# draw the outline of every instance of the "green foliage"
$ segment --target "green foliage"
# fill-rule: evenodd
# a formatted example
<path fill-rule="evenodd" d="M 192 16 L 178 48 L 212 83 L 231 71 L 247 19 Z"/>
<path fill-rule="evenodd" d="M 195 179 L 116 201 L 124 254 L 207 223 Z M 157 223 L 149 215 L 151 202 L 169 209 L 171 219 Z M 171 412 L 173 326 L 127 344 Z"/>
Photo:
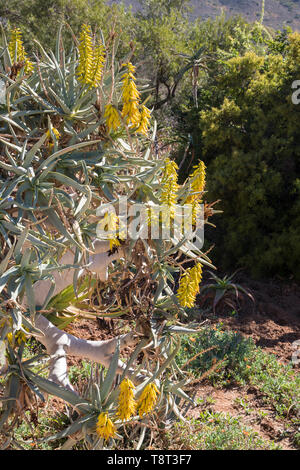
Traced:
<path fill-rule="evenodd" d="M 195 336 L 184 336 L 182 342 L 182 347 L 178 358 L 178 362 L 181 367 L 195 356 L 198 356 L 188 364 L 186 370 L 192 372 L 196 377 L 200 377 L 204 374 L 208 374 L 208 378 L 213 384 L 225 386 L 232 383 L 243 383 L 249 378 L 249 372 L 246 366 L 249 358 L 255 348 L 254 342 L 250 339 L 246 340 L 237 333 L 230 331 L 224 331 L 220 325 L 214 329 L 209 327 L 204 328 Z"/>
<path fill-rule="evenodd" d="M 269 404 L 274 408 L 278 416 L 283 417 L 289 416 L 295 423 L 299 422 L 300 400 L 300 375 L 295 371 L 291 365 L 285 366 L 279 363 L 274 355 L 265 354 L 259 347 L 256 352 L 249 359 L 249 373 L 250 383 L 257 387 L 263 395 L 263 401 Z"/>
<path fill-rule="evenodd" d="M 85 361 L 80 361 L 80 366 L 78 365 L 74 365 L 69 368 L 69 376 L 70 382 L 74 385 L 86 380 L 90 377 L 91 371 L 91 365 L 89 362 Z"/>
<path fill-rule="evenodd" d="M 217 304 L 223 300 L 223 303 L 235 310 L 239 297 L 242 297 L 244 295 L 251 299 L 254 303 L 254 299 L 250 292 L 248 291 L 239 284 L 232 282 L 235 273 L 230 276 L 226 275 L 222 278 L 220 278 L 211 272 L 209 277 L 216 282 L 210 284 L 206 284 L 201 290 L 202 294 L 207 290 L 215 292 L 213 303 L 213 308 L 214 314 Z"/>
<path fill-rule="evenodd" d="M 12 439 L 7 441 L 7 448 L 10 450 L 53 450 L 58 447 L 58 445 L 64 443 L 65 439 L 58 441 L 43 442 L 43 438 L 50 433 L 55 433 L 63 430 L 63 429 L 69 422 L 68 417 L 63 413 L 55 413 L 53 414 L 47 413 L 47 410 L 40 410 L 37 416 L 33 411 L 26 411 L 22 419 L 19 420 L 15 425 L 14 435 Z"/>
<path fill-rule="evenodd" d="M 217 243 L 216 254 L 217 258 L 225 269 L 237 265 L 247 267 L 253 276 L 288 275 L 293 273 L 296 278 L 300 279 L 299 262 L 300 258 L 299 215 L 300 200 L 298 179 L 300 149 L 298 140 L 300 107 L 292 103 L 292 83 L 299 78 L 300 35 L 295 33 L 289 36 L 289 44 L 284 46 L 284 54 L 276 54 L 258 55 L 254 52 L 248 52 L 241 56 L 230 59 L 224 66 L 223 74 L 215 77 L 212 92 L 216 86 L 219 93 L 214 97 L 215 104 L 199 113 L 198 132 L 201 130 L 200 156 L 207 165 L 209 178 L 208 196 L 211 200 L 222 199 L 217 208 L 223 210 L 218 233 L 210 236 Z"/>
<path fill-rule="evenodd" d="M 100 28 L 106 36 L 110 33 L 114 24 L 119 35 L 124 41 L 122 42 L 125 47 L 129 48 L 130 33 L 130 27 L 133 19 L 129 11 L 125 11 L 123 5 L 108 5 L 106 1 L 102 0 L 94 0 L 90 1 L 80 0 L 50 0 L 46 3 L 42 0 L 27 0 L 20 2 L 16 0 L 11 0 L 8 5 L 2 4 L 0 8 L 0 16 L 4 19 L 8 20 L 10 25 L 20 28 L 24 35 L 26 46 L 32 49 L 34 45 L 33 40 L 36 39 L 43 44 L 47 44 L 48 49 L 53 49 L 55 46 L 56 37 L 53 31 L 57 31 L 59 24 L 64 21 L 70 25 L 76 35 L 78 35 L 80 28 L 83 23 L 87 23 L 91 25 L 94 30 Z M 66 35 L 65 40 L 66 48 L 72 45 L 71 37 Z"/>
<path fill-rule="evenodd" d="M 227 414 L 213 412 L 207 410 L 199 413 L 198 419 L 191 419 L 184 423 L 175 424 L 174 428 L 169 432 L 167 441 L 171 449 L 178 448 L 188 450 L 280 450 L 280 446 L 271 441 L 268 441 L 260 437 L 251 427 L 243 425 L 238 417 L 234 417 Z"/>
<path fill-rule="evenodd" d="M 300 375 L 293 369 L 292 365 L 283 365 L 278 362 L 275 356 L 267 353 L 256 347 L 252 339 L 246 339 L 237 333 L 230 331 L 223 331 L 221 324 L 215 329 L 206 327 L 196 336 L 184 336 L 182 343 L 182 348 L 178 357 L 178 362 L 181 368 L 189 360 L 189 364 L 186 369 L 194 375 L 199 378 L 205 374 L 210 382 L 216 386 L 227 386 L 235 384 L 250 384 L 256 387 L 262 395 L 264 402 L 271 405 L 279 417 L 290 416 L 296 423 L 300 402 Z"/>

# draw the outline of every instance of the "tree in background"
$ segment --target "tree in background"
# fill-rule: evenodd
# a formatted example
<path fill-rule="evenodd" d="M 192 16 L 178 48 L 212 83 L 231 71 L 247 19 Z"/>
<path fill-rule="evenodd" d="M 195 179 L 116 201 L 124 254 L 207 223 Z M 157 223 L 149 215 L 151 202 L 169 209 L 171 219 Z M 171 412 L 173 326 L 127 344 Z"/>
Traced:
<path fill-rule="evenodd" d="M 299 166 L 300 162 L 299 127 L 300 108 L 292 103 L 292 83 L 299 78 L 300 36 L 297 32 L 288 36 L 280 53 L 278 51 L 278 39 L 270 43 L 270 48 L 265 55 L 259 55 L 254 52 L 249 52 L 231 59 L 224 65 L 224 72 L 215 78 L 213 89 L 217 88 L 221 95 L 217 96 L 215 105 L 199 112 L 198 130 L 201 134 L 201 153 L 208 168 L 209 180 L 208 194 L 212 199 L 217 192 L 221 200 L 219 207 L 224 213 L 220 221 L 220 231 L 215 238 L 222 247 L 217 253 L 225 268 L 238 265 L 246 266 L 252 274 L 258 276 L 275 274 L 285 276 L 292 273 L 299 279 L 300 240 L 299 231 Z"/>
<path fill-rule="evenodd" d="M 104 34 L 108 34 L 114 25 L 118 33 L 121 43 L 128 49 L 131 36 L 129 31 L 134 29 L 133 18 L 129 10 L 120 5 L 109 5 L 105 0 L 47 0 L 47 2 L 40 0 L 25 0 L 20 2 L 16 0 L 12 0 L 4 4 L 3 2 L 0 8 L 0 16 L 5 23 L 9 22 L 12 26 L 20 28 L 24 35 L 24 43 L 28 50 L 34 48 L 33 38 L 44 44 L 51 48 L 55 47 L 56 36 L 52 32 L 57 31 L 59 24 L 63 21 L 67 22 L 71 27 L 76 35 L 79 33 L 81 25 L 84 23 L 90 24 L 94 30 L 101 29 Z M 65 42 L 65 47 L 72 45 L 71 36 L 66 35 Z"/>

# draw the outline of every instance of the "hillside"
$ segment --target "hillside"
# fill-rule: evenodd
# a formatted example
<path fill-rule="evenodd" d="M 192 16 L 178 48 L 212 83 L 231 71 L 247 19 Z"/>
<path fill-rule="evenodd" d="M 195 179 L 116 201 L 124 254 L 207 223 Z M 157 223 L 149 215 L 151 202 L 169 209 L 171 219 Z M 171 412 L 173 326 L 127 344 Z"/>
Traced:
<path fill-rule="evenodd" d="M 222 9 L 229 15 L 240 14 L 244 16 L 250 21 L 254 21 L 260 18 L 261 8 L 261 0 L 191 0 L 191 5 L 193 8 L 191 15 L 192 19 L 198 17 L 208 18 L 215 17 L 221 13 Z M 281 29 L 286 25 L 292 27 L 293 29 L 300 30 L 300 0 L 266 0 L 265 5 L 265 16 L 264 21 L 265 25 L 277 29 Z M 141 5 L 143 4 L 143 0 L 123 0 L 124 5 L 132 5 L 134 11 L 141 9 Z M 120 3 L 122 1 L 114 0 L 114 3 Z"/>

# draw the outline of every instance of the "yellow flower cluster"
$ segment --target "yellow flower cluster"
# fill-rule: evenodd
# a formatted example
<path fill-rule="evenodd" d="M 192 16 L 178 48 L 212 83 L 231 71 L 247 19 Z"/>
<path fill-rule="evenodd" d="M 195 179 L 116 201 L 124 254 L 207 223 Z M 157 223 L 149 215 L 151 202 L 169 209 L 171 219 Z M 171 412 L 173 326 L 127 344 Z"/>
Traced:
<path fill-rule="evenodd" d="M 178 165 L 173 161 L 168 158 L 167 158 L 165 162 L 165 165 L 163 175 L 163 180 L 167 180 L 169 178 L 175 179 L 177 182 L 177 175 Z"/>
<path fill-rule="evenodd" d="M 145 386 L 137 403 L 134 398 L 135 388 L 133 383 L 127 378 L 122 381 L 120 385 L 120 391 L 118 403 L 118 407 L 115 416 L 125 422 L 135 415 L 137 410 L 141 419 L 143 416 L 152 412 L 157 401 L 157 396 L 160 392 L 155 384 L 151 383 Z M 96 427 L 96 432 L 99 437 L 103 438 L 107 441 L 116 436 L 116 427 L 112 420 L 108 416 L 108 412 L 101 412 L 98 417 Z"/>
<path fill-rule="evenodd" d="M 122 99 L 123 103 L 122 116 L 126 121 L 127 125 L 139 126 L 141 119 L 141 115 L 139 110 L 139 106 L 140 94 L 136 86 L 135 81 L 136 79 L 134 75 L 135 67 L 130 63 L 126 63 L 128 64 L 124 64 L 128 70 L 122 75 Z"/>
<path fill-rule="evenodd" d="M 117 215 L 116 215 L 114 211 L 108 211 L 110 212 L 106 212 L 102 220 L 99 222 L 98 226 L 99 230 L 105 231 L 106 233 L 106 237 L 110 242 L 110 249 L 111 249 L 116 246 L 120 246 L 120 243 L 117 237 L 118 230 L 119 224 L 119 219 Z"/>
<path fill-rule="evenodd" d="M 184 307 L 192 308 L 195 304 L 196 297 L 200 290 L 199 285 L 202 279 L 202 267 L 201 263 L 197 263 L 193 268 L 189 268 L 182 276 L 180 279 L 178 292 L 177 295 L 181 306 Z"/>
<path fill-rule="evenodd" d="M 26 338 L 27 339 L 25 334 L 23 331 L 19 330 L 20 331 L 17 331 L 14 337 L 16 342 L 20 345 L 22 342 L 26 342 Z M 13 346 L 13 335 L 12 333 L 8 333 L 6 336 L 7 339 L 10 345 Z"/>
<path fill-rule="evenodd" d="M 49 149 L 51 150 L 53 148 L 54 144 L 53 140 L 54 140 L 50 132 L 50 130 L 47 130 L 46 134 L 47 136 L 47 140 L 49 140 Z M 60 133 L 59 132 L 56 128 L 52 128 L 52 131 L 55 136 L 57 140 L 58 141 L 60 137 Z"/>
<path fill-rule="evenodd" d="M 94 49 L 94 63 L 93 72 L 92 83 L 94 87 L 98 86 L 100 83 L 102 78 L 105 61 L 105 48 L 103 44 L 99 41 L 96 45 Z"/>
<path fill-rule="evenodd" d="M 120 128 L 121 122 L 120 117 L 118 111 L 113 104 L 109 104 L 107 106 L 106 104 L 104 116 L 106 120 L 107 128 L 108 126 L 109 131 L 113 130 L 115 131 L 119 126 Z"/>
<path fill-rule="evenodd" d="M 151 383 L 146 386 L 142 392 L 137 405 L 138 411 L 140 418 L 142 418 L 144 414 L 148 414 L 149 413 L 153 410 L 155 405 L 157 401 L 157 395 L 160 393 L 155 383 Z"/>
<path fill-rule="evenodd" d="M 136 132 L 141 133 L 145 135 L 147 135 L 150 121 L 150 118 L 151 114 L 149 109 L 144 105 L 142 105 L 141 114 L 141 118 L 139 124 L 139 126 Z"/>
<path fill-rule="evenodd" d="M 22 36 L 21 32 L 19 28 L 14 28 L 11 33 L 11 37 L 8 45 L 8 49 L 12 63 L 24 62 L 24 70 L 25 74 L 30 74 L 33 70 L 33 64 L 28 58 L 23 45 Z"/>
<path fill-rule="evenodd" d="M 194 172 L 190 175 L 191 183 L 191 191 L 194 193 L 200 193 L 204 191 L 205 186 L 206 172 L 206 168 L 204 162 L 200 161 L 198 165 L 194 167 Z M 195 225 L 197 218 L 199 210 L 199 205 L 201 202 L 200 197 L 201 199 L 201 194 L 193 194 L 187 198 L 186 204 L 192 204 L 192 220 Z"/>
<path fill-rule="evenodd" d="M 100 414 L 98 418 L 96 427 L 96 431 L 99 437 L 105 439 L 107 442 L 110 438 L 114 438 L 116 434 L 116 428 L 114 424 L 110 418 L 108 417 L 108 413 L 104 412 Z"/>
<path fill-rule="evenodd" d="M 118 408 L 116 414 L 122 421 L 130 420 L 130 417 L 136 413 L 136 403 L 134 399 L 134 392 L 135 388 L 132 382 L 127 378 L 122 381 L 120 385 L 120 389 L 119 402 Z"/>
<path fill-rule="evenodd" d="M 122 117 L 128 126 L 136 128 L 135 132 L 147 135 L 151 114 L 149 109 L 144 105 L 140 106 L 140 94 L 136 86 L 135 68 L 130 62 L 122 65 L 127 68 L 126 69 L 122 76 L 122 102 L 123 104 L 121 114 Z M 106 123 L 109 131 L 118 129 L 121 124 L 120 116 L 116 107 L 110 103 L 106 107 L 104 116 L 106 119 Z"/>
<path fill-rule="evenodd" d="M 194 167 L 194 172 L 190 175 L 190 179 L 192 180 L 191 184 L 191 188 L 193 192 L 202 192 L 204 191 L 206 175 L 206 169 L 205 165 L 203 161 L 200 161 L 198 165 Z"/>
<path fill-rule="evenodd" d="M 100 84 L 102 77 L 105 60 L 105 48 L 101 42 L 98 42 L 98 44 L 94 45 L 92 38 L 91 26 L 84 24 L 81 28 L 79 43 L 79 64 L 77 70 L 77 75 L 78 79 L 81 83 L 90 87 L 96 87 Z"/>
<path fill-rule="evenodd" d="M 179 187 L 177 180 L 179 179 L 177 173 L 178 167 L 176 163 L 167 158 L 165 164 L 164 172 L 162 179 L 162 184 L 161 203 L 168 206 L 170 213 L 170 217 L 174 219 L 175 211 L 174 205 L 177 203 L 177 194 Z"/>

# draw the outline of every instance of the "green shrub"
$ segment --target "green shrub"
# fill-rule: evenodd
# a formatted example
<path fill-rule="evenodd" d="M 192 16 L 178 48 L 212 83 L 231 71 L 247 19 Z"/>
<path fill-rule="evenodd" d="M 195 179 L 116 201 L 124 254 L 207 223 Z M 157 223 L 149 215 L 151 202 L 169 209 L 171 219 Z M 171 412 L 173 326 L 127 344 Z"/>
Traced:
<path fill-rule="evenodd" d="M 221 385 L 225 386 L 232 383 L 241 383 L 249 380 L 249 372 L 245 364 L 255 348 L 254 343 L 252 339 L 245 339 L 237 333 L 232 331 L 223 331 L 221 325 L 215 328 L 206 327 L 196 336 L 184 336 L 180 353 L 178 357 L 178 362 L 180 367 L 195 356 L 198 356 L 189 363 L 185 370 L 192 372 L 195 377 L 200 377 L 207 373 L 210 381 L 215 385 Z M 198 355 L 201 351 L 204 351 L 203 354 Z"/>
<path fill-rule="evenodd" d="M 245 427 L 240 421 L 238 417 L 233 417 L 227 414 L 205 411 L 200 414 L 198 419 L 189 420 L 185 423 L 176 424 L 168 436 L 170 444 L 170 448 L 183 448 L 189 450 L 280 450 L 280 446 L 276 445 L 273 441 L 268 441 L 260 437 L 254 430 L 249 427 Z"/>
<path fill-rule="evenodd" d="M 218 207 L 224 211 L 224 216 L 220 218 L 219 242 L 222 249 L 217 252 L 225 268 L 236 264 L 248 267 L 253 276 L 275 275 L 287 276 L 292 272 L 298 280 L 300 276 L 299 262 L 300 258 L 299 210 L 300 206 L 299 189 L 299 164 L 300 148 L 298 136 L 299 128 L 300 107 L 292 103 L 292 82 L 300 77 L 299 59 L 300 55 L 300 34 L 292 34 L 285 55 L 258 56 L 253 53 L 229 60 L 225 74 L 219 78 L 219 86 L 224 89 L 224 101 L 217 107 L 200 113 L 200 126 L 202 130 L 204 160 L 207 164 L 210 184 L 208 188 L 210 197 L 213 201 L 217 192 L 221 201 Z"/>
<path fill-rule="evenodd" d="M 300 200 L 299 163 L 300 159 L 299 128 L 300 106 L 292 103 L 293 82 L 300 79 L 300 33 L 281 33 L 272 40 L 266 39 L 263 51 L 256 47 L 236 55 L 232 53 L 230 60 L 218 60 L 216 66 L 211 68 L 198 94 L 199 108 L 191 107 L 184 117 L 187 132 L 191 134 L 192 148 L 190 155 L 193 165 L 199 159 L 204 161 L 207 167 L 208 182 L 206 198 L 210 202 L 221 199 L 216 208 L 224 212 L 217 220 L 218 230 L 210 229 L 205 233 L 207 242 L 215 244 L 214 257 L 219 268 L 226 270 L 239 266 L 246 267 L 251 275 L 257 277 L 278 275 L 284 278 L 292 274 L 300 280 L 300 239 L 299 228 Z M 188 157 L 181 169 L 183 178 L 187 167 L 191 164 Z"/>
<path fill-rule="evenodd" d="M 180 367 L 187 363 L 185 370 L 199 378 L 205 374 L 207 379 L 215 386 L 241 385 L 250 384 L 260 391 L 263 402 L 271 405 L 280 417 L 288 416 L 293 420 L 297 420 L 297 415 L 300 410 L 300 375 L 296 373 L 291 365 L 283 365 L 279 363 L 274 355 L 265 352 L 254 344 L 251 338 L 243 338 L 239 333 L 231 331 L 222 331 L 222 324 L 215 328 L 206 327 L 197 335 L 183 337 L 181 350 L 177 360 Z"/>

